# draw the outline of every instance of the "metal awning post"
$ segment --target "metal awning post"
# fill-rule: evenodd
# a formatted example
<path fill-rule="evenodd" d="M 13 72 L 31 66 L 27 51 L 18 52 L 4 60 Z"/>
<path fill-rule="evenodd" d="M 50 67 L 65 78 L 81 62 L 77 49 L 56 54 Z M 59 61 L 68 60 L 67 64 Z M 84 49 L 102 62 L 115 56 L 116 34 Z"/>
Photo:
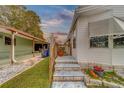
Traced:
<path fill-rule="evenodd" d="M 35 52 L 34 47 L 35 49 L 35 41 L 33 37 L 33 41 L 32 45 L 33 49 L 32 53 L 33 53 L 33 57 L 35 57 L 35 53 L 34 52 Z"/>
<path fill-rule="evenodd" d="M 11 42 L 11 64 L 16 63 L 14 62 L 18 62 L 15 60 L 15 45 L 14 41 L 15 35 L 17 33 L 13 32 L 12 31 Z"/>

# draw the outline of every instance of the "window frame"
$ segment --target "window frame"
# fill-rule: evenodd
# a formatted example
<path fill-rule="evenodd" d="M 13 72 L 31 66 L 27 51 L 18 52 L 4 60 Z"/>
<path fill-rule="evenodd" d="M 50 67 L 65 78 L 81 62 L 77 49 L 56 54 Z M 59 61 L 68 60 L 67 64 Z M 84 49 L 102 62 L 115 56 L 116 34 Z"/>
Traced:
<path fill-rule="evenodd" d="M 106 48 L 104 49 L 109 48 L 109 36 L 107 35 L 103 35 L 105 36 L 95 36 L 89 37 L 89 48 L 93 49 L 92 48 L 94 49 L 95 48 Z M 100 47 L 102 46 L 98 47 L 95 47 L 91 46 L 91 38 L 95 38 L 99 37 L 97 38 L 103 37 L 107 37 L 107 47 L 102 47 L 104 46 Z M 101 42 L 96 42 L 99 43 Z"/>
<path fill-rule="evenodd" d="M 124 39 L 124 34 L 121 34 L 121 35 L 113 35 L 113 47 L 114 49 L 121 49 L 124 48 L 124 45 L 123 45 L 123 47 L 118 47 L 118 46 L 114 45 L 114 41 L 115 39 L 123 38 Z M 124 41 L 123 42 L 124 42 Z M 124 44 L 124 43 L 123 43 Z"/>
<path fill-rule="evenodd" d="M 12 45 L 12 41 L 11 37 L 7 36 L 6 35 L 4 39 L 4 43 L 7 47 L 7 45 Z M 14 44 L 16 47 L 16 38 L 14 38 Z M 10 40 L 9 42 L 6 41 L 7 37 L 9 41 Z"/>

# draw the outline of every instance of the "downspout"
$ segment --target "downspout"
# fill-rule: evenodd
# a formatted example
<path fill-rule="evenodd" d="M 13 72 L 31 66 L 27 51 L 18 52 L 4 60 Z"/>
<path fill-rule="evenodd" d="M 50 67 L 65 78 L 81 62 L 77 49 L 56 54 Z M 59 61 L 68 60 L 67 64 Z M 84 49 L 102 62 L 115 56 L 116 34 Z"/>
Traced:
<path fill-rule="evenodd" d="M 15 46 L 14 42 L 15 34 L 17 33 L 13 32 L 12 31 L 11 43 L 11 64 L 12 64 L 18 61 L 15 60 Z"/>
<path fill-rule="evenodd" d="M 33 52 L 33 57 L 35 57 L 34 48 L 35 42 L 33 37 L 33 44 L 32 42 L 33 49 L 32 54 Z"/>

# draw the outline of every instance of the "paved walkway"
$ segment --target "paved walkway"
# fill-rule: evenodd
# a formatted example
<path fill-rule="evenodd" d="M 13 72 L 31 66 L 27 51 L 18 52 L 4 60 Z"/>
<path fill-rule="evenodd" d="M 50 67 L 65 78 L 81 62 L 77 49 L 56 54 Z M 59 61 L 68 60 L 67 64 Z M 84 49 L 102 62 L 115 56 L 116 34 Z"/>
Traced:
<path fill-rule="evenodd" d="M 0 84 L 4 83 L 5 82 L 10 79 L 18 73 L 22 72 L 28 68 L 29 68 L 40 61 L 41 60 L 42 60 L 44 59 L 39 56 L 37 56 L 35 57 L 30 58 L 28 59 L 20 61 L 22 62 L 16 63 L 12 65 L 9 64 L 2 67 L 0 67 Z"/>
<path fill-rule="evenodd" d="M 19 63 L 25 60 L 25 59 L 29 59 L 33 57 L 33 55 L 31 54 L 27 54 L 29 55 L 16 56 L 15 55 L 15 60 Z M 0 62 L 0 68 L 5 65 L 8 64 L 10 64 L 11 59 L 9 58 L 5 58 L 7 59 L 1 59 Z M 35 56 L 37 56 L 41 55 L 41 53 L 35 53 Z"/>
<path fill-rule="evenodd" d="M 70 56 L 62 56 L 64 57 L 59 57 L 56 59 L 55 70 L 53 77 L 52 89 L 53 88 L 85 88 L 86 86 L 84 85 L 83 78 L 84 76 L 80 69 L 80 67 L 76 60 L 75 61 L 74 57 Z"/>

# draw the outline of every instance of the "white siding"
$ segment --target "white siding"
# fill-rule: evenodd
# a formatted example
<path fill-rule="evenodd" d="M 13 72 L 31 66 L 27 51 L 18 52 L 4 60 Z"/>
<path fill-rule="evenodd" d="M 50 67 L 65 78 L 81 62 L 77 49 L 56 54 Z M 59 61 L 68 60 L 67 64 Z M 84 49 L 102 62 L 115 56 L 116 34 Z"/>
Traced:
<path fill-rule="evenodd" d="M 124 67 L 124 49 L 123 48 L 121 49 L 113 49 L 112 55 L 113 53 L 112 57 L 113 59 L 112 60 L 112 64 L 115 65 L 123 65 Z"/>
<path fill-rule="evenodd" d="M 96 14 L 89 16 L 88 15 L 88 20 L 89 24 L 90 22 L 94 22 L 102 20 L 108 19 L 112 17 L 112 12 L 114 11 L 109 11 L 111 10 L 104 12 Z"/>
<path fill-rule="evenodd" d="M 87 56 L 89 56 L 87 51 L 88 51 L 89 44 L 88 35 L 88 24 L 87 19 L 82 17 L 81 19 L 81 16 L 78 20 L 77 25 L 78 23 L 77 30 L 77 39 L 76 37 L 77 43 L 77 58 L 79 62 L 82 62 L 90 60 L 89 59 L 89 57 Z"/>
<path fill-rule="evenodd" d="M 116 65 L 124 65 L 124 51 L 123 47 L 122 49 L 116 49 L 112 48 L 114 49 L 108 48 L 90 48 L 89 37 L 88 27 L 88 23 L 93 22 L 94 22 L 98 21 L 112 18 L 114 16 L 124 18 L 124 6 L 111 6 L 112 9 L 109 9 L 109 11 L 104 12 L 97 14 L 96 14 L 89 16 L 81 16 L 79 17 L 77 22 L 76 25 L 77 25 L 76 28 L 77 33 L 76 42 L 77 42 L 76 45 L 76 51 L 73 50 L 73 55 L 76 56 L 77 54 L 77 58 L 78 62 L 93 62 L 102 64 L 106 64 L 111 65 L 111 64 Z M 109 28 L 111 31 L 111 24 Z"/>
<path fill-rule="evenodd" d="M 121 49 L 113 49 L 112 54 L 112 64 L 115 65 L 123 65 L 124 67 L 124 48 L 119 48 Z M 114 6 L 113 11 L 113 16 L 119 17 L 120 18 L 124 18 L 124 5 L 119 5 L 121 6 Z M 114 27 L 115 27 L 115 26 L 114 25 Z"/>
<path fill-rule="evenodd" d="M 72 53 L 73 57 L 77 58 L 76 48 L 73 48 L 73 40 L 75 36 L 76 38 L 76 30 L 75 28 L 73 35 L 71 39 L 72 47 Z"/>
<path fill-rule="evenodd" d="M 89 46 L 90 43 L 89 42 L 88 25 L 88 19 L 87 17 L 83 18 L 85 17 L 80 17 L 78 20 L 77 40 L 77 54 L 78 62 L 94 62 L 104 64 L 111 64 L 111 50 L 108 48 L 104 49 L 106 48 L 89 48 L 90 44 Z M 97 17 L 92 17 L 95 18 Z"/>
<path fill-rule="evenodd" d="M 124 17 L 124 5 L 115 5 L 117 6 L 113 6 L 113 16 L 120 17 Z"/>

